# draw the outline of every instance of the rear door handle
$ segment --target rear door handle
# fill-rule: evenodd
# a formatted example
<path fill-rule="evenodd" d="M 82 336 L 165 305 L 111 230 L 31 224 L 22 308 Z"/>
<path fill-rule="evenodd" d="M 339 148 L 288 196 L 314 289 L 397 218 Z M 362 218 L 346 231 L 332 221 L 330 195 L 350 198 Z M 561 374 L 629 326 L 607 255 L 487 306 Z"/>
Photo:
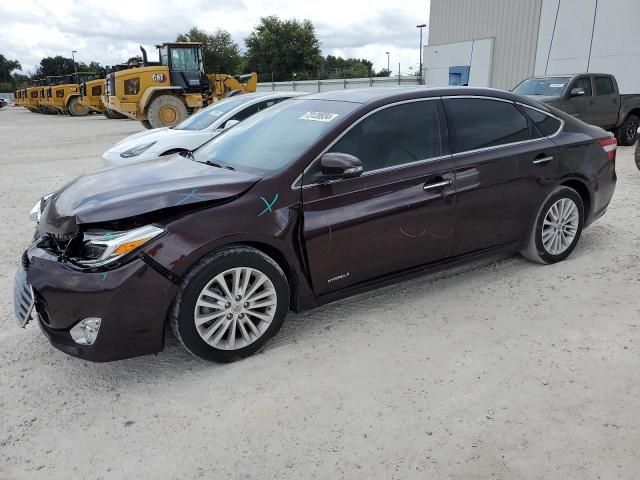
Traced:
<path fill-rule="evenodd" d="M 535 164 L 542 164 L 547 163 L 553 160 L 555 158 L 552 156 L 541 156 L 543 157 L 538 157 L 535 159 L 534 159 L 532 163 Z"/>
<path fill-rule="evenodd" d="M 452 184 L 452 179 L 447 179 L 436 182 L 426 184 L 423 186 L 423 190 L 426 191 L 443 188 Z"/>

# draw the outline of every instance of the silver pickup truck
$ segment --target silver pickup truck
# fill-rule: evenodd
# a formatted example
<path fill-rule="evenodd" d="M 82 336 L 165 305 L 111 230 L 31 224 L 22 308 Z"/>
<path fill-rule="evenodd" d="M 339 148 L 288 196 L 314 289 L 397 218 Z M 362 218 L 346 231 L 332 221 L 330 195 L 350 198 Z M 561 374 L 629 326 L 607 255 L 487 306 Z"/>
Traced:
<path fill-rule="evenodd" d="M 514 93 L 529 96 L 566 112 L 586 122 L 614 132 L 621 146 L 630 146 L 636 142 L 640 125 L 640 94 L 630 94 L 620 95 L 616 78 L 609 74 L 590 73 L 582 74 L 539 76 L 526 79 L 513 89 Z"/>

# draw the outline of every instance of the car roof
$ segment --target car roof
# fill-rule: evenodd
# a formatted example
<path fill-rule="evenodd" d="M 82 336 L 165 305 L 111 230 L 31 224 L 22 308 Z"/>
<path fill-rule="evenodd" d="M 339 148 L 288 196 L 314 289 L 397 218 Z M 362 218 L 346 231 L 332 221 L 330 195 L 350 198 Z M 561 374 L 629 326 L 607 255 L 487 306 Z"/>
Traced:
<path fill-rule="evenodd" d="M 305 96 L 305 100 L 323 100 L 349 102 L 363 104 L 378 103 L 390 103 L 397 101 L 421 98 L 448 96 L 483 96 L 508 100 L 527 104 L 538 107 L 539 103 L 507 91 L 489 88 L 452 86 L 444 87 L 404 86 L 396 87 L 384 87 L 334 91 L 312 94 Z"/>

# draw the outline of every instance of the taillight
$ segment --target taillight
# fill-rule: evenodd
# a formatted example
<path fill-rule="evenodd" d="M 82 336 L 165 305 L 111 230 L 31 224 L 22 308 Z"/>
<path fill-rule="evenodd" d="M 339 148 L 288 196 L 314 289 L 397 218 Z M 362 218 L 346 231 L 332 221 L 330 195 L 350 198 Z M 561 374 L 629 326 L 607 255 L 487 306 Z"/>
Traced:
<path fill-rule="evenodd" d="M 604 150 L 607 154 L 610 160 L 614 161 L 616 159 L 617 143 L 616 138 L 612 136 L 608 138 L 599 140 L 599 144 Z"/>

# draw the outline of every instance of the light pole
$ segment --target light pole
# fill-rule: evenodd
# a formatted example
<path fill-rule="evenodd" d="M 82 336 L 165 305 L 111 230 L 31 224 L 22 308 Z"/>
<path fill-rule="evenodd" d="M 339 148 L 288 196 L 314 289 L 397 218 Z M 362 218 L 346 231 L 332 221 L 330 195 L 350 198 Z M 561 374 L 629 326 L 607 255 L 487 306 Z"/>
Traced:
<path fill-rule="evenodd" d="M 78 74 L 77 73 L 77 66 L 75 60 L 74 54 L 78 52 L 76 50 L 72 50 L 72 59 L 74 66 L 74 73 Z"/>
<path fill-rule="evenodd" d="M 387 56 L 387 70 L 389 73 L 389 77 L 390 75 L 390 52 L 386 51 L 388 52 L 385 52 Z"/>
<path fill-rule="evenodd" d="M 420 31 L 420 35 L 419 56 L 420 60 L 419 61 L 419 66 L 420 84 L 424 83 L 423 82 L 423 44 L 422 46 L 423 40 L 423 30 L 426 26 L 426 24 L 421 24 L 416 26 Z"/>

